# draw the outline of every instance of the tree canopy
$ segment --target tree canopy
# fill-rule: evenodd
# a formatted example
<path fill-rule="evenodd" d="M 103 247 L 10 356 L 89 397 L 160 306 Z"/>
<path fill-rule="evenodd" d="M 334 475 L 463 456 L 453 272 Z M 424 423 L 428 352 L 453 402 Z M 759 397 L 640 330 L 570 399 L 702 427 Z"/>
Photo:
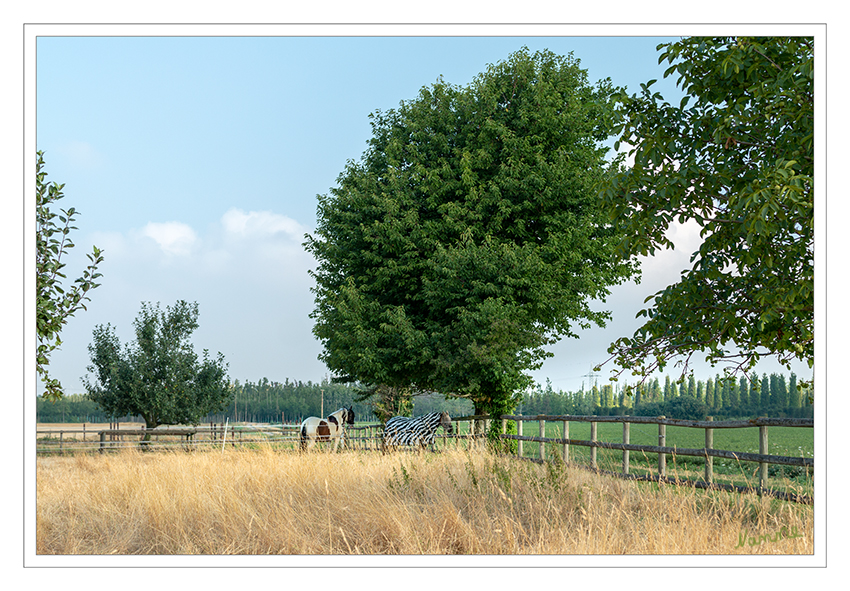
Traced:
<path fill-rule="evenodd" d="M 814 223 L 813 218 L 814 123 L 813 104 L 813 40 L 809 38 L 694 38 L 659 45 L 659 61 L 671 64 L 664 76 L 675 75 L 686 96 L 678 106 L 670 104 L 646 82 L 640 95 L 621 95 L 619 143 L 627 144 L 635 164 L 612 175 L 603 192 L 611 217 L 625 237 L 619 248 L 624 255 L 650 255 L 673 244 L 664 234 L 672 224 L 693 220 L 701 227 L 702 244 L 691 256 L 692 269 L 684 270 L 679 281 L 645 300 L 652 304 L 638 315 L 648 318 L 632 337 L 622 337 L 609 348 L 618 365 L 646 377 L 676 357 L 683 359 L 683 376 L 694 352 L 705 352 L 708 361 L 731 363 L 730 373 L 751 370 L 762 356 L 772 355 L 790 369 L 791 359 L 813 362 Z"/>
<path fill-rule="evenodd" d="M 304 245 L 316 256 L 314 332 L 325 348 L 320 357 L 338 378 L 392 390 L 433 391 L 472 399 L 478 412 L 501 413 L 513 408 L 531 379 L 523 371 L 538 367 L 549 354 L 544 348 L 564 336 L 575 336 L 573 326 L 603 325 L 609 314 L 591 309 L 588 301 L 607 296 L 609 287 L 636 273 L 636 266 L 614 255 L 620 239 L 604 215 L 595 187 L 604 175 L 606 149 L 599 144 L 609 135 L 613 121 L 612 88 L 609 80 L 590 85 L 576 58 L 522 49 L 480 74 L 467 86 L 450 85 L 441 79 L 395 109 L 371 115 L 373 134 L 360 161 L 349 161 L 330 194 L 319 196 L 317 229 Z"/>
<path fill-rule="evenodd" d="M 74 245 L 70 238 L 70 232 L 78 228 L 71 225 L 77 212 L 73 207 L 55 212 L 50 208 L 64 197 L 63 190 L 64 184 L 46 181 L 47 173 L 44 169 L 43 151 L 37 151 L 36 183 L 36 325 L 38 342 L 36 356 L 37 371 L 45 387 L 44 395 L 45 399 L 58 400 L 64 395 L 59 379 L 50 377 L 48 370 L 50 354 L 61 345 L 60 333 L 62 328 L 79 309 L 86 310 L 85 301 L 90 300 L 87 293 L 100 285 L 96 281 L 101 275 L 96 268 L 103 260 L 103 252 L 94 245 L 92 253 L 87 255 L 90 264 L 71 286 L 63 286 L 62 281 L 67 278 L 63 271 L 65 264 L 61 259 Z"/>
<path fill-rule="evenodd" d="M 89 397 L 112 416 L 138 415 L 144 418 L 147 428 L 177 424 L 197 424 L 206 414 L 222 410 L 231 402 L 233 395 L 226 374 L 226 364 L 220 352 L 214 360 L 210 358 L 207 350 L 203 350 L 203 362 L 199 361 L 190 341 L 191 334 L 198 328 L 198 305 L 181 300 L 163 310 L 144 302 L 135 322 L 135 342 L 122 348 L 114 328 L 110 324 L 96 326 L 93 332 L 93 341 L 88 348 L 92 364 L 87 369 L 94 374 L 94 382 L 89 382 L 87 375 L 83 380 Z"/>

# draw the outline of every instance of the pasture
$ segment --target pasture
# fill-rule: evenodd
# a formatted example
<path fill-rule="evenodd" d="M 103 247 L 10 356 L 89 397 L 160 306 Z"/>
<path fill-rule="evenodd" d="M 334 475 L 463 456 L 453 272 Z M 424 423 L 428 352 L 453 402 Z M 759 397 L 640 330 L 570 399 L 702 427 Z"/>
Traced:
<path fill-rule="evenodd" d="M 769 432 L 768 454 L 814 458 L 814 432 L 812 428 L 794 427 L 772 427 Z M 799 467 L 785 466 L 771 466 L 769 486 L 780 491 L 811 496 L 814 491 L 814 470 Z M 758 485 L 758 463 L 716 458 L 713 463 L 714 483 L 754 487 Z M 714 449 L 753 453 L 759 452 L 759 438 L 758 427 L 738 429 L 718 429 L 714 431 Z M 667 455 L 667 472 L 669 477 L 696 480 L 702 479 L 705 458 Z M 683 448 L 702 448 L 705 442 L 703 430 L 684 427 L 668 426 L 666 430 L 667 445 Z M 630 452 L 630 473 L 635 474 L 656 474 L 657 455 Z M 630 430 L 630 443 L 640 445 L 657 445 L 657 428 L 653 425 L 632 424 Z M 622 451 L 597 449 L 597 462 L 600 470 L 621 471 Z M 616 443 L 622 441 L 622 424 L 599 422 L 597 440 Z M 571 463 L 589 465 L 591 448 L 572 445 L 569 451 Z M 570 422 L 570 438 L 590 440 L 590 423 Z M 562 424 L 550 421 L 546 423 L 546 437 L 562 438 Z M 539 430 L 537 421 L 525 421 L 523 435 L 538 436 Z M 525 441 L 523 456 L 538 457 L 539 444 Z M 561 453 L 562 445 L 548 444 L 547 457 Z"/>
<path fill-rule="evenodd" d="M 236 448 L 146 453 L 129 449 L 113 453 L 38 457 L 37 466 L 36 548 L 39 554 L 283 554 L 295 555 L 378 554 L 805 554 L 813 553 L 813 507 L 758 496 L 625 481 L 556 463 L 539 465 L 489 453 L 484 449 L 443 449 L 441 453 L 409 453 L 383 454 L 358 451 L 300 454 L 260 445 L 258 449 Z"/>

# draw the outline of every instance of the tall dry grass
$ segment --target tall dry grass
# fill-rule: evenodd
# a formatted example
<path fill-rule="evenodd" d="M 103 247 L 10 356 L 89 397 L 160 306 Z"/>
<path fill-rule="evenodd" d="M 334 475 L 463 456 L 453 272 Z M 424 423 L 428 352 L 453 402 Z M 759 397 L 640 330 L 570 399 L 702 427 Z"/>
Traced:
<path fill-rule="evenodd" d="M 37 553 L 44 554 L 727 554 L 744 553 L 803 554 L 812 552 L 813 509 L 765 498 L 624 481 L 564 466 L 543 466 L 481 452 L 449 451 L 440 454 L 284 453 L 268 449 L 156 453 L 123 452 L 119 454 L 40 458 L 37 462 Z"/>

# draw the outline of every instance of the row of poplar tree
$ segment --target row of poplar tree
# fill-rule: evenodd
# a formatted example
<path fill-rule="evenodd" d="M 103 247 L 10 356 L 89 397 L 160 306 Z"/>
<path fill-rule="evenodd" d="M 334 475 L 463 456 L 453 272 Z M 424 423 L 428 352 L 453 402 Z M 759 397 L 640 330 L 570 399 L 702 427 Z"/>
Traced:
<path fill-rule="evenodd" d="M 526 395 L 521 408 L 523 414 L 629 415 L 650 416 L 664 415 L 673 418 L 702 419 L 709 415 L 720 418 L 765 416 L 778 417 L 813 417 L 813 397 L 811 385 L 800 381 L 794 372 L 787 377 L 783 374 L 774 373 L 727 379 L 719 375 L 703 381 L 691 376 L 680 382 L 667 376 L 663 382 L 658 378 L 629 388 L 594 384 L 590 389 L 573 392 L 554 391 L 548 379 L 545 388 L 539 387 Z"/>
<path fill-rule="evenodd" d="M 550 381 L 526 393 L 518 411 L 527 415 L 547 414 L 664 416 L 697 419 L 710 415 L 720 418 L 756 416 L 772 416 L 811 417 L 813 412 L 811 390 L 808 384 L 801 384 L 793 373 L 788 377 L 776 373 L 725 380 L 719 375 L 704 381 L 692 377 L 680 383 L 667 376 L 663 382 L 657 378 L 643 385 L 634 386 L 629 395 L 628 388 L 594 384 L 590 388 L 572 392 L 554 391 Z M 332 383 L 326 380 L 317 383 L 285 380 L 281 383 L 264 378 L 256 382 L 233 382 L 233 400 L 223 412 L 207 416 L 202 422 L 243 421 L 269 423 L 297 423 L 307 416 L 325 416 L 343 406 L 354 408 L 358 421 L 376 421 L 370 401 L 358 401 L 357 389 L 349 385 Z M 39 422 L 106 422 L 116 419 L 109 416 L 84 394 L 66 395 L 61 401 L 53 402 L 39 398 L 37 408 Z M 413 414 L 417 415 L 444 409 L 453 416 L 465 416 L 473 413 L 473 404 L 467 399 L 445 399 L 442 395 L 414 396 Z"/>

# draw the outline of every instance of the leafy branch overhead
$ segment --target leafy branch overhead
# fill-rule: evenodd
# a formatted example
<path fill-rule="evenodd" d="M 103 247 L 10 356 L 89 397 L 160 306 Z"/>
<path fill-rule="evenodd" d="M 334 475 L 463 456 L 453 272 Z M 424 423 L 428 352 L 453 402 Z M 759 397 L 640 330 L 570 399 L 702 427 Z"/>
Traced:
<path fill-rule="evenodd" d="M 750 370 L 762 356 L 774 356 L 787 367 L 794 358 L 813 364 L 814 348 L 813 94 L 813 40 L 809 38 L 694 38 L 660 45 L 659 63 L 669 63 L 665 76 L 677 75 L 677 84 L 688 94 L 677 107 L 651 91 L 653 80 L 643 86 L 640 95 L 620 95 L 619 145 L 627 145 L 634 164 L 611 175 L 602 192 L 611 219 L 625 235 L 619 247 L 622 255 L 649 255 L 673 245 L 664 234 L 673 223 L 697 222 L 703 241 L 680 280 L 647 299 L 650 306 L 638 314 L 647 319 L 634 335 L 617 340 L 609 350 L 618 365 L 645 377 L 677 356 L 684 356 L 684 374 L 693 353 L 705 352 L 708 361 L 731 363 L 731 373 Z"/>
<path fill-rule="evenodd" d="M 44 170 L 43 152 L 37 151 L 36 190 L 36 323 L 38 342 L 36 356 L 37 371 L 45 387 L 44 398 L 58 400 L 64 395 L 60 381 L 49 376 L 48 368 L 50 354 L 61 345 L 60 332 L 69 319 L 80 309 L 86 310 L 85 301 L 89 301 L 88 292 L 101 285 L 95 281 L 102 276 L 96 269 L 103 260 L 103 251 L 94 246 L 92 253 L 87 255 L 90 263 L 85 269 L 82 276 L 76 279 L 71 287 L 63 286 L 65 264 L 62 259 L 74 245 L 70 237 L 71 231 L 78 229 L 72 224 L 78 212 L 73 207 L 57 212 L 50 210 L 63 196 L 64 185 L 46 181 L 47 174 Z"/>

